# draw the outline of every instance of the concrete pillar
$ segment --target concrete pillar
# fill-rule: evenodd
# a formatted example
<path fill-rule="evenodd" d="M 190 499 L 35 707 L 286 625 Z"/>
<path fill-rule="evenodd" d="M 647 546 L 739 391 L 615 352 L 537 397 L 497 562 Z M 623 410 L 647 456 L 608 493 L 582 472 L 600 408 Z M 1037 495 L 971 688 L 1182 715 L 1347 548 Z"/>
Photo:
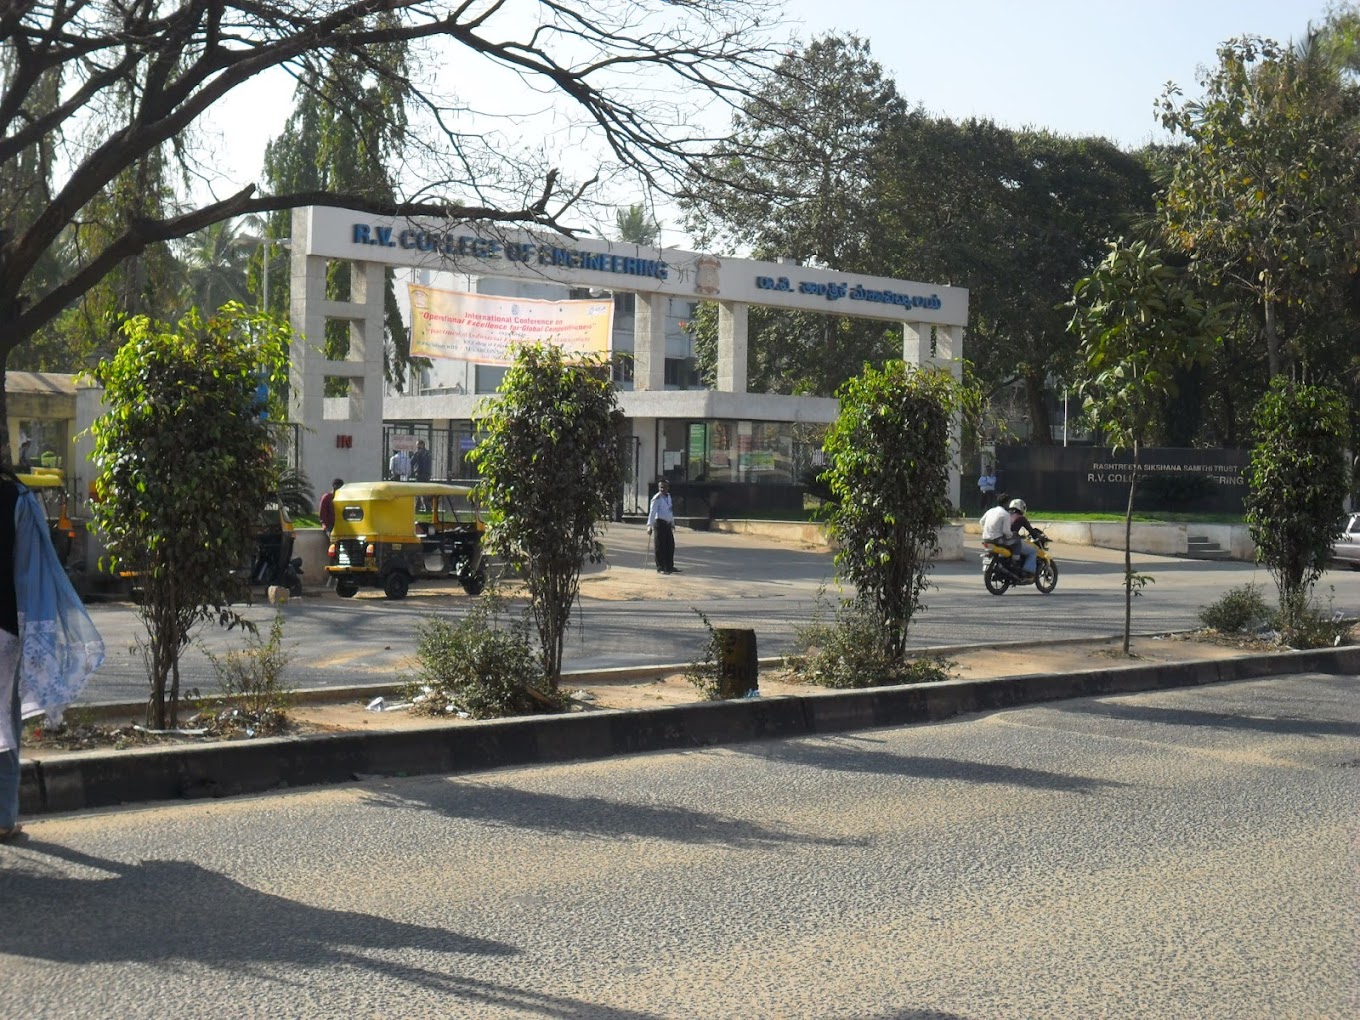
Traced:
<path fill-rule="evenodd" d="M 634 495 L 637 502 L 645 511 L 648 505 L 648 485 L 656 480 L 659 474 L 657 442 L 657 419 L 649 417 L 633 419 L 633 431 L 639 441 L 638 452 L 638 468 Z"/>
<path fill-rule="evenodd" d="M 332 477 L 355 481 L 378 479 L 382 474 L 383 361 L 385 274 L 381 263 L 352 263 L 350 302 L 326 300 L 327 258 L 307 255 L 308 209 L 294 212 L 291 266 L 291 324 L 301 337 L 290 346 L 290 419 L 307 426 L 300 430 L 300 466 L 318 494 L 328 488 Z M 327 320 L 345 320 L 350 326 L 350 353 L 344 361 L 329 361 L 323 352 Z M 326 377 L 341 377 L 350 380 L 349 397 L 342 412 L 328 417 L 325 390 Z"/>
<path fill-rule="evenodd" d="M 747 388 L 748 334 L 748 305 L 744 303 L 719 301 L 718 342 L 716 364 L 716 391 L 746 393 Z"/>
<path fill-rule="evenodd" d="M 634 390 L 664 390 L 665 376 L 665 323 L 668 299 L 665 295 L 639 293 L 636 297 L 636 307 L 634 331 Z"/>
<path fill-rule="evenodd" d="M 962 381 L 962 326 L 935 325 L 926 323 L 904 323 L 903 360 L 910 364 L 930 366 L 948 371 L 957 383 Z M 952 455 L 948 485 L 948 497 L 956 507 L 962 507 L 961 494 L 961 460 L 962 418 L 957 414 L 951 426 L 950 440 Z"/>

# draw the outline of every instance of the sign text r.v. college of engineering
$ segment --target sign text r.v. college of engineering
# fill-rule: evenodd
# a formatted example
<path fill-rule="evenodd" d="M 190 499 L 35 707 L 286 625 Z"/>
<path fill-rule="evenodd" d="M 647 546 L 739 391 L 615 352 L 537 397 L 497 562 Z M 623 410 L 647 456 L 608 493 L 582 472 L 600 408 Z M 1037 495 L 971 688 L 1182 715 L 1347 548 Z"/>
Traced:
<path fill-rule="evenodd" d="M 387 218 L 360 218 L 351 210 L 313 206 L 304 212 L 305 226 L 296 227 L 302 254 L 429 271 L 555 283 L 575 288 L 589 288 L 720 302 L 728 306 L 755 305 L 960 328 L 967 323 L 967 289 L 844 272 L 786 261 L 772 262 L 609 240 L 593 236 L 570 236 L 478 222 Z"/>
<path fill-rule="evenodd" d="M 510 262 L 573 269 L 580 269 L 665 280 L 669 277 L 669 267 L 665 261 L 589 251 L 527 241 L 506 241 L 469 234 L 417 228 L 396 229 L 390 226 L 355 223 L 351 225 L 353 244 L 398 248 L 455 257 L 469 257 L 482 260 L 504 259 Z"/>

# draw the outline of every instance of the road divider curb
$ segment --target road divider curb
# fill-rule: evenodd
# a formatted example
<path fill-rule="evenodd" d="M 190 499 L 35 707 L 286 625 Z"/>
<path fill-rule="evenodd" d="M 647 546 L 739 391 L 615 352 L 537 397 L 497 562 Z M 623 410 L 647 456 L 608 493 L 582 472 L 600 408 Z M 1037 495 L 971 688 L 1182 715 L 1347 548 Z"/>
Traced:
<path fill-rule="evenodd" d="M 1071 698 L 1124 694 L 1303 673 L 1360 676 L 1360 646 L 1272 653 L 1219 660 L 1115 667 L 1091 671 L 834 691 L 632 710 L 604 710 L 411 729 L 322 734 L 102 752 L 23 762 L 19 811 L 28 816 L 76 811 L 134 803 L 240 795 L 379 777 L 463 774 L 499 768 L 591 760 L 615 756 L 935 722 L 961 715 Z"/>

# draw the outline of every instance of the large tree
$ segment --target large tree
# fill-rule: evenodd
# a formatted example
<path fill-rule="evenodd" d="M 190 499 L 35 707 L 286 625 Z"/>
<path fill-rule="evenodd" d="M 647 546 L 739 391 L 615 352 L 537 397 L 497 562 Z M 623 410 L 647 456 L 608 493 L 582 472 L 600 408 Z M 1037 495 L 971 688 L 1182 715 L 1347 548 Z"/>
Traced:
<path fill-rule="evenodd" d="M 194 201 L 109 222 L 108 235 L 59 266 L 50 257 L 69 229 L 113 183 L 141 162 L 167 150 L 199 170 L 186 141 L 193 126 L 233 89 L 278 67 L 305 79 L 313 63 L 346 54 L 365 79 L 400 84 L 380 54 L 395 45 L 427 40 L 445 47 L 443 66 L 471 76 L 495 68 L 528 82 L 525 113 L 539 109 L 545 93 L 574 105 L 582 123 L 601 137 L 611 164 L 638 173 L 648 185 L 666 191 L 712 142 L 703 132 L 686 126 L 679 114 L 707 98 L 739 103 L 751 72 L 769 61 L 759 16 L 763 0 L 642 0 L 605 6 L 566 0 L 514 0 L 440 7 L 417 0 L 169 0 L 134 4 L 112 0 L 69 0 L 60 4 L 12 3 L 0 6 L 0 319 L 0 363 L 118 267 L 147 249 L 231 217 L 321 203 L 390 215 L 420 215 L 570 227 L 569 217 L 591 181 L 570 182 L 550 158 L 506 160 L 490 139 L 459 130 L 459 102 L 431 87 L 414 90 L 428 133 L 421 146 L 420 186 L 388 200 L 332 188 L 297 188 L 263 193 L 253 184 L 225 197 Z M 51 147 L 61 142 L 69 159 L 58 168 Z"/>
<path fill-rule="evenodd" d="M 1141 465 L 1141 453 L 1165 415 L 1166 404 L 1178 395 L 1178 369 L 1208 360 L 1220 329 L 1219 309 L 1204 304 L 1186 282 L 1184 270 L 1168 262 L 1161 251 L 1141 242 L 1130 244 L 1119 241 L 1109 243 L 1107 255 L 1093 273 L 1075 284 L 1069 329 L 1079 339 L 1084 371 L 1081 388 L 1085 412 L 1113 450 L 1130 450 L 1132 455 L 1125 520 L 1125 618 L 1123 653 L 1130 654 L 1132 599 L 1146 577 L 1133 572 L 1131 553 L 1132 518 Z"/>
<path fill-rule="evenodd" d="M 700 245 L 728 250 L 750 250 L 757 259 L 787 258 L 849 272 L 880 273 L 882 264 L 877 228 L 880 183 L 890 125 L 906 114 L 906 105 L 864 41 L 853 35 L 827 35 L 785 56 L 733 118 L 731 138 L 716 146 L 706 167 L 692 180 L 683 197 L 689 228 Z M 750 319 L 750 385 L 753 390 L 830 394 L 866 361 L 878 362 L 894 350 L 882 323 L 809 313 L 756 309 Z M 696 331 L 699 349 L 712 348 L 712 338 Z"/>
<path fill-rule="evenodd" d="M 540 644 L 544 674 L 554 691 L 560 681 L 565 633 L 578 593 L 583 562 L 599 562 L 605 554 L 599 536 L 602 521 L 609 519 L 623 481 L 619 444 L 624 421 L 610 379 L 609 364 L 588 358 L 568 359 L 557 345 L 521 346 L 503 380 L 496 399 L 483 402 L 478 408 L 479 444 L 469 455 L 479 471 L 478 498 L 488 513 L 490 546 L 523 569 Z"/>
<path fill-rule="evenodd" d="M 938 531 L 954 517 L 948 487 L 950 465 L 957 461 L 957 450 L 951 438 L 952 422 L 972 402 L 968 392 L 943 371 L 890 361 L 881 371 L 870 367 L 840 388 L 840 414 L 827 433 L 824 446 L 828 466 L 820 477 L 833 497 L 823 509 L 828 531 L 838 548 L 835 558 L 838 577 L 855 585 L 857 603 L 876 623 L 885 659 L 899 663 L 905 654 L 909 624 L 921 605 L 938 543 Z"/>
<path fill-rule="evenodd" d="M 254 549 L 255 530 L 266 495 L 276 490 L 280 471 L 271 454 L 273 439 L 259 392 L 262 383 L 275 388 L 283 379 L 286 328 L 233 304 L 207 320 L 192 311 L 174 327 L 137 316 L 123 326 L 126 342 L 94 374 L 105 390 L 108 409 L 93 425 L 96 499 L 90 507 L 110 557 L 112 570 L 134 572 L 142 595 L 137 610 L 148 632 L 145 654 L 151 686 L 147 723 L 160 728 L 176 722 L 179 693 L 179 656 L 199 623 L 213 619 L 232 626 L 244 622 L 229 606 L 245 594 L 237 570 Z"/>
<path fill-rule="evenodd" d="M 707 177 L 685 193 L 691 229 L 702 244 L 825 264 L 837 270 L 957 285 L 971 289 L 967 357 L 990 390 L 1022 381 L 1035 440 L 1048 441 L 1049 381 L 1071 378 L 1076 355 L 1061 309 L 1075 282 L 1099 264 L 1105 239 L 1152 215 L 1155 186 L 1143 160 L 1101 139 L 1069 139 L 1044 132 L 1012 131 L 981 119 L 958 123 L 909 108 L 863 42 L 853 36 L 826 36 L 785 57 L 733 120 L 733 152 L 717 147 Z M 879 363 L 901 351 L 901 338 L 878 322 L 765 309 L 751 313 L 748 376 L 752 390 L 830 394 L 865 362 Z M 693 330 L 701 355 L 713 351 L 714 315 L 701 316 Z"/>
<path fill-rule="evenodd" d="M 308 74 L 299 78 L 293 110 L 281 135 L 267 145 L 264 160 L 265 183 L 273 191 L 321 190 L 362 195 L 374 202 L 394 202 L 398 193 L 397 177 L 408 136 L 408 105 L 413 99 L 407 46 L 404 42 L 372 47 L 365 60 L 381 64 L 384 75 L 366 75 L 364 63 L 353 52 L 338 52 L 325 59 L 308 58 Z M 386 380 L 402 391 L 409 362 L 409 336 L 396 295 L 394 270 L 385 271 L 384 370 Z M 270 270 L 271 310 L 286 317 L 290 299 L 290 273 L 287 259 L 275 259 Z M 291 234 L 291 218 L 286 211 L 271 215 L 255 268 L 262 275 L 267 261 L 264 246 L 283 242 Z M 349 351 L 350 335 L 348 323 L 328 319 L 324 346 L 327 358 L 343 361 Z M 349 299 L 350 263 L 336 260 L 328 266 L 328 298 Z M 328 396 L 343 396 L 347 391 L 347 380 L 328 380 Z M 375 15 L 376 25 L 395 24 L 393 14 Z"/>
<path fill-rule="evenodd" d="M 1218 50 L 1219 64 L 1202 76 L 1203 96 L 1186 102 L 1173 85 L 1162 98 L 1163 123 L 1189 142 L 1176 164 L 1162 200 L 1163 225 L 1172 243 L 1193 255 L 1192 268 L 1208 285 L 1237 291 L 1255 313 L 1269 377 L 1279 376 L 1292 366 L 1311 364 L 1307 320 L 1354 276 L 1356 231 L 1360 226 L 1357 162 L 1360 146 L 1360 87 L 1338 76 L 1329 62 L 1263 39 L 1243 38 L 1226 43 Z"/>
<path fill-rule="evenodd" d="M 1349 486 L 1343 445 L 1347 427 L 1345 399 L 1327 387 L 1298 384 L 1286 378 L 1277 378 L 1255 409 L 1257 437 L 1248 472 L 1249 487 L 1246 517 L 1259 560 L 1266 565 L 1277 585 L 1282 623 L 1287 633 L 1301 623 L 1309 608 L 1312 588 L 1329 561 Z"/>
<path fill-rule="evenodd" d="M 893 139 L 892 173 L 883 181 L 883 241 L 892 275 L 962 286 L 970 290 L 970 319 L 965 354 L 988 393 L 1021 382 L 1033 442 L 1052 441 L 1048 410 L 1052 383 L 1076 378 L 1075 340 L 1066 331 L 1066 314 L 1061 310 L 1076 282 L 1100 264 L 1106 238 L 1124 233 L 1153 214 L 1154 183 L 1144 161 L 1099 138 L 1069 138 L 1045 132 L 1007 130 L 985 120 L 953 121 L 914 116 L 901 122 Z"/>

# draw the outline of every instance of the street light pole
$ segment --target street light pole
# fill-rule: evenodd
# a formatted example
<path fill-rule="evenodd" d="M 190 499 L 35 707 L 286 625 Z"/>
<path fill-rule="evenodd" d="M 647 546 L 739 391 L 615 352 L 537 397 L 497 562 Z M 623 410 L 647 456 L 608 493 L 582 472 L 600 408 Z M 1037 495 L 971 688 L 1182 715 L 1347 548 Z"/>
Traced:
<path fill-rule="evenodd" d="M 261 310 L 267 312 L 269 307 L 269 273 L 270 249 L 272 245 L 279 245 L 287 249 L 291 249 L 291 238 L 271 238 L 248 234 L 240 234 L 237 239 L 242 242 L 258 244 L 261 248 L 263 260 L 263 278 L 261 298 Z"/>

